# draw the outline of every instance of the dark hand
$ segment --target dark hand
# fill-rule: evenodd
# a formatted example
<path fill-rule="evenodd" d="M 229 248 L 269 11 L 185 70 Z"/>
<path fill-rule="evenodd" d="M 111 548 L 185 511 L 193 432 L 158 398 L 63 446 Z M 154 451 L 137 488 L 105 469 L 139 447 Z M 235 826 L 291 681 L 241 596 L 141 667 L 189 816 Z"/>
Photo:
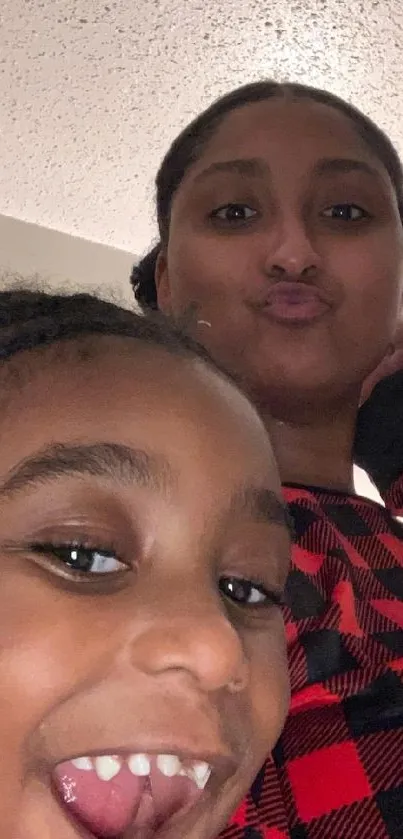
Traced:
<path fill-rule="evenodd" d="M 383 362 L 372 377 L 367 390 L 367 395 L 358 413 L 354 446 L 354 462 L 366 471 L 383 496 L 403 471 L 403 349 L 400 347 L 387 363 Z"/>
<path fill-rule="evenodd" d="M 399 370 L 403 369 L 403 322 L 401 322 L 398 327 L 393 348 L 384 358 L 378 366 L 368 377 L 364 383 L 361 396 L 361 405 L 366 401 L 379 381 L 393 374 Z"/>

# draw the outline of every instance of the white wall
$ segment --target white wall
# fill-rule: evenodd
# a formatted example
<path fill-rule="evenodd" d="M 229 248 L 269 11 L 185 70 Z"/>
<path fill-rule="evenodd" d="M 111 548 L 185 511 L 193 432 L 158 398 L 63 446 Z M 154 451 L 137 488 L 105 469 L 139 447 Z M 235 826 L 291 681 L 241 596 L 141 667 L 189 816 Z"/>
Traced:
<path fill-rule="evenodd" d="M 13 278 L 6 275 L 20 275 L 25 282 L 34 284 L 39 278 L 42 282 L 61 289 L 85 289 L 98 292 L 104 296 L 110 296 L 126 305 L 132 305 L 133 297 L 129 283 L 129 276 L 135 257 L 130 253 L 75 237 L 9 217 L 0 214 L 0 273 L 3 278 L 3 283 L 13 283 Z"/>

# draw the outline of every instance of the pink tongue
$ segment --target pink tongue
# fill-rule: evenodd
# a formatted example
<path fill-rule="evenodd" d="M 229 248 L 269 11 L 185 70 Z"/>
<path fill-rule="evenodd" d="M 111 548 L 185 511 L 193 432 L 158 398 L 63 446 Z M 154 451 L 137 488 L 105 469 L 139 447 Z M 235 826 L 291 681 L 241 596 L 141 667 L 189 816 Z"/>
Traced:
<path fill-rule="evenodd" d="M 113 780 L 106 782 L 99 779 L 95 771 L 86 771 L 78 769 L 70 762 L 59 765 L 56 769 L 55 778 L 58 791 L 69 811 L 97 837 L 120 837 L 130 823 L 136 816 L 144 791 L 148 785 L 148 778 L 133 776 L 125 765 Z"/>
<path fill-rule="evenodd" d="M 99 779 L 95 772 L 77 769 L 70 761 L 59 765 L 55 771 L 55 782 L 56 788 L 69 812 L 84 826 L 96 836 L 105 839 L 117 839 L 125 833 L 130 825 L 144 835 L 154 831 L 175 813 L 197 800 L 200 794 L 193 782 L 185 777 L 166 778 L 160 773 L 152 759 L 150 777 L 135 777 L 124 763 L 119 773 L 113 780 L 106 782 Z"/>

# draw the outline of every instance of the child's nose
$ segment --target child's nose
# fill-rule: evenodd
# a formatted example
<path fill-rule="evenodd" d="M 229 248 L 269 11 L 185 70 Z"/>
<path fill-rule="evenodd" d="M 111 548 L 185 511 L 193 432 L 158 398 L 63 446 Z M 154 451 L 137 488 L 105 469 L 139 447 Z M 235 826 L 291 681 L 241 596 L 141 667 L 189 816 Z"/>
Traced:
<path fill-rule="evenodd" d="M 198 606 L 182 605 L 182 609 L 173 615 L 171 608 L 166 616 L 155 617 L 145 629 L 133 639 L 130 656 L 132 664 L 137 668 L 151 675 L 160 675 L 171 672 L 188 675 L 204 692 L 213 692 L 226 689 L 232 692 L 244 691 L 249 679 L 247 660 L 240 637 L 218 604 L 211 604 L 209 608 L 205 602 Z"/>

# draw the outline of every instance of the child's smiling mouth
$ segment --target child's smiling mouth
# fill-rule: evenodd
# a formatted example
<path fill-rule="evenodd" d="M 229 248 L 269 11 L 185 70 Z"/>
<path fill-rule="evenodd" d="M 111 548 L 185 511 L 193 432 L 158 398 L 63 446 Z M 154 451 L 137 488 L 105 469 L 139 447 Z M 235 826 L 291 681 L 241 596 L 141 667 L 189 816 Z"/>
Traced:
<path fill-rule="evenodd" d="M 176 835 L 176 822 L 198 805 L 197 811 L 209 795 L 211 786 L 222 785 L 235 770 L 228 759 L 215 758 L 203 759 L 198 757 L 163 753 L 138 752 L 132 753 L 124 752 L 111 754 L 101 753 L 90 756 L 82 756 L 57 764 L 53 774 L 53 788 L 57 798 L 78 828 L 96 839 L 152 839 L 164 835 L 169 836 L 171 823 Z"/>

